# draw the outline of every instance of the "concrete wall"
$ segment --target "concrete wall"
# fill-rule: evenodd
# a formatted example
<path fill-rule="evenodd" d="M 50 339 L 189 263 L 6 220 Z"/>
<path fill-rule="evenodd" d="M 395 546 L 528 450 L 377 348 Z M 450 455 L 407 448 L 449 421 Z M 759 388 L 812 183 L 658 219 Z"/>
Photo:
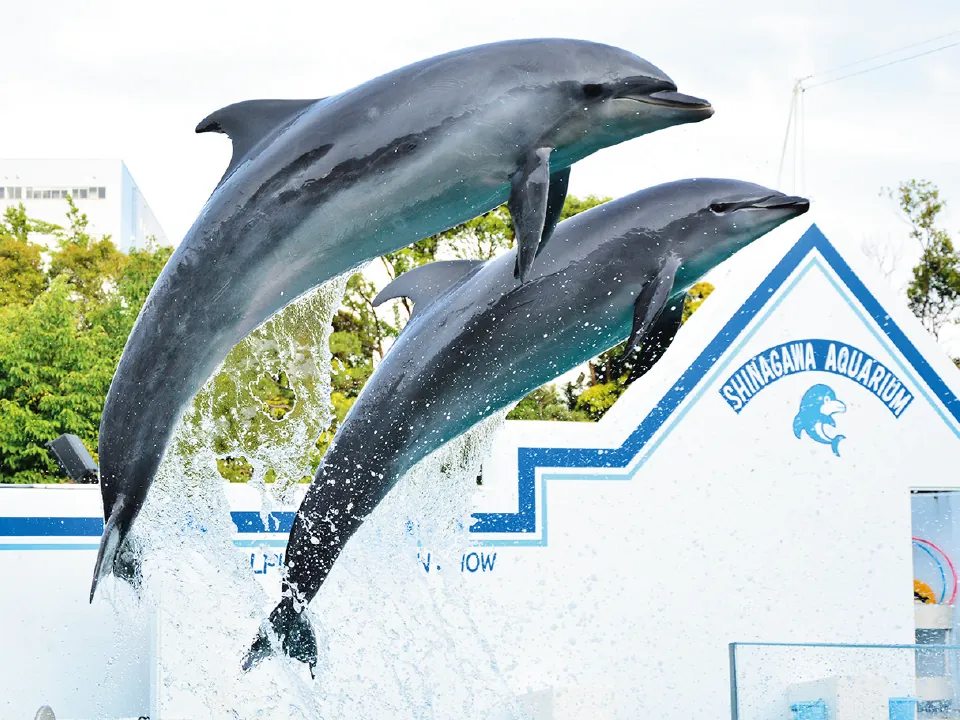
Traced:
<path fill-rule="evenodd" d="M 36 487 L 0 486 L 0 569 L 3 579 L 2 605 L 4 619 L 0 625 L 0 718 L 30 719 L 43 704 L 51 705 L 59 718 L 133 718 L 149 715 L 150 648 L 153 629 L 150 614 L 130 611 L 136 603 L 125 587 L 118 585 L 112 600 L 86 603 L 98 539 L 92 533 L 102 512 L 97 486 L 60 486 Z M 25 518 L 45 518 L 30 526 Z M 57 521 L 67 517 L 66 525 Z"/>

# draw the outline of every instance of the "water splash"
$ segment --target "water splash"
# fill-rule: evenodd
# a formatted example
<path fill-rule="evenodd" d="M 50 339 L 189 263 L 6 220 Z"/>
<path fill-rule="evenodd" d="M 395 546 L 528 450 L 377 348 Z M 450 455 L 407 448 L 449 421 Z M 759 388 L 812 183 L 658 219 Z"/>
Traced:
<path fill-rule="evenodd" d="M 487 454 L 493 434 L 503 423 L 504 412 L 442 448 L 413 468 L 397 485 L 355 535 L 310 608 L 315 626 L 325 628 L 328 650 L 319 670 L 327 675 L 321 684 L 328 690 L 323 709 L 327 717 L 359 718 L 381 717 L 391 712 L 407 717 L 440 718 L 478 717 L 491 718 L 521 718 L 513 697 L 470 615 L 470 584 L 459 568 L 461 554 L 470 547 L 466 529 L 480 463 Z"/>
<path fill-rule="evenodd" d="M 248 674 L 240 673 L 240 662 L 261 622 L 279 598 L 280 578 L 277 572 L 262 586 L 251 572 L 248 555 L 235 549 L 230 509 L 217 466 L 218 457 L 242 455 L 255 467 L 252 484 L 260 493 L 262 514 L 302 498 L 305 450 L 331 421 L 329 338 L 332 318 L 344 294 L 345 278 L 337 279 L 285 309 L 232 351 L 220 372 L 204 387 L 179 428 L 135 529 L 143 556 L 142 604 L 157 609 L 155 688 L 161 707 L 174 716 L 202 718 L 365 718 L 392 715 L 421 718 L 479 717 L 512 720 L 523 717 L 470 613 L 469 585 L 458 564 L 469 543 L 466 529 L 479 466 L 507 412 L 495 416 L 426 458 L 406 475 L 351 540 L 308 612 L 317 633 L 320 657 L 314 681 L 304 665 L 283 657 L 271 657 Z M 251 379 L 279 367 L 285 371 L 297 398 L 294 407 L 279 423 L 269 417 Z M 276 483 L 265 483 L 268 468 L 276 472 Z"/>

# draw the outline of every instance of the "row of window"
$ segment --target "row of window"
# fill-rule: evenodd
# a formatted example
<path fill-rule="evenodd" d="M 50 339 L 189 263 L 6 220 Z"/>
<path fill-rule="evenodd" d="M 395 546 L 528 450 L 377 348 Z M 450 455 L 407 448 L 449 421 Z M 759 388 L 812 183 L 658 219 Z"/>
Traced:
<path fill-rule="evenodd" d="M 68 195 L 75 199 L 106 199 L 106 187 L 98 187 L 74 188 L 71 189 L 63 188 L 50 189 L 25 187 L 25 199 L 66 199 Z M 23 187 L 0 186 L 0 200 L 16 200 L 23 199 Z"/>

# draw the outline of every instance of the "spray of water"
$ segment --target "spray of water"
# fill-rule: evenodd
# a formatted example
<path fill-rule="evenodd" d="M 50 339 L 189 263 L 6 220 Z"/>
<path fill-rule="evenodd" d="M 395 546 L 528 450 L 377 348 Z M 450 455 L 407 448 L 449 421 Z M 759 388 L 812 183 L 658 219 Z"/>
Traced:
<path fill-rule="evenodd" d="M 425 718 L 479 717 L 512 720 L 523 717 L 469 611 L 469 587 L 459 566 L 469 543 L 466 530 L 478 469 L 505 414 L 501 413 L 436 452 L 409 471 L 352 539 L 309 610 L 321 653 L 315 679 L 296 661 L 273 656 L 249 673 L 240 673 L 240 662 L 261 622 L 280 596 L 280 574 L 275 571 L 262 585 L 251 572 L 249 557 L 234 546 L 230 510 L 216 459 L 241 455 L 254 467 L 252 483 L 260 492 L 263 515 L 278 506 L 298 505 L 304 486 L 296 482 L 310 471 L 304 465 L 305 450 L 331 421 L 329 338 L 332 318 L 342 299 L 346 280 L 341 278 L 298 300 L 233 350 L 219 373 L 204 387 L 179 427 L 135 530 L 142 555 L 142 604 L 154 614 L 156 703 L 169 717 L 214 718 L 364 718 L 390 716 Z M 295 406 L 280 422 L 269 417 L 254 378 L 283 369 L 296 396 Z M 268 468 L 277 482 L 265 483 Z"/>
<path fill-rule="evenodd" d="M 397 485 L 355 535 L 310 609 L 315 627 L 324 628 L 326 653 L 318 669 L 324 691 L 324 717 L 353 718 L 383 717 L 392 712 L 403 717 L 444 718 L 476 717 L 493 718 L 520 718 L 520 714 L 496 664 L 495 659 L 472 620 L 469 607 L 470 583 L 461 571 L 461 556 L 469 549 L 468 518 L 480 463 L 487 453 L 493 433 L 503 422 L 503 413 L 442 448 L 413 468 Z"/>

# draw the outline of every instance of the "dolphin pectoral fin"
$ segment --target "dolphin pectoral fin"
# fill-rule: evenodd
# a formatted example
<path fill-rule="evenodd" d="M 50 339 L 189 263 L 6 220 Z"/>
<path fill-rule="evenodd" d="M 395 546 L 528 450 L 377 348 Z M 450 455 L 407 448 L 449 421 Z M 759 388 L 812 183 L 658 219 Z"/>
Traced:
<path fill-rule="evenodd" d="M 233 153 L 230 163 L 223 176 L 224 180 L 244 158 L 255 145 L 274 129 L 298 115 L 308 107 L 322 99 L 286 100 L 266 99 L 239 102 L 222 108 L 210 114 L 196 126 L 196 133 L 215 132 L 225 134 L 233 141 Z"/>
<path fill-rule="evenodd" d="M 673 285 L 677 270 L 681 263 L 678 256 L 672 254 L 667 257 L 657 275 L 645 285 L 635 303 L 633 325 L 625 355 L 630 355 L 645 341 L 664 309 L 672 293 Z"/>
<path fill-rule="evenodd" d="M 411 317 L 424 308 L 445 291 L 473 273 L 485 264 L 485 260 L 452 260 L 450 261 L 436 261 L 420 266 L 400 275 L 380 291 L 372 303 L 375 308 L 391 298 L 406 297 L 414 303 L 414 309 Z"/>
<path fill-rule="evenodd" d="M 513 177 L 508 206 L 512 219 L 516 237 L 517 251 L 514 276 L 523 282 L 531 269 L 544 232 L 548 209 L 550 181 L 549 160 L 552 148 L 540 147 L 527 154 L 524 165 Z"/>
<path fill-rule="evenodd" d="M 635 380 L 643 376 L 656 364 L 673 341 L 682 323 L 686 294 L 675 296 L 671 298 L 652 327 L 648 332 L 639 351 L 628 361 L 631 366 L 630 379 Z"/>
<path fill-rule="evenodd" d="M 552 235 L 561 216 L 567 194 L 570 174 L 569 167 L 550 175 L 547 206 L 543 230 L 535 257 L 541 253 Z"/>

